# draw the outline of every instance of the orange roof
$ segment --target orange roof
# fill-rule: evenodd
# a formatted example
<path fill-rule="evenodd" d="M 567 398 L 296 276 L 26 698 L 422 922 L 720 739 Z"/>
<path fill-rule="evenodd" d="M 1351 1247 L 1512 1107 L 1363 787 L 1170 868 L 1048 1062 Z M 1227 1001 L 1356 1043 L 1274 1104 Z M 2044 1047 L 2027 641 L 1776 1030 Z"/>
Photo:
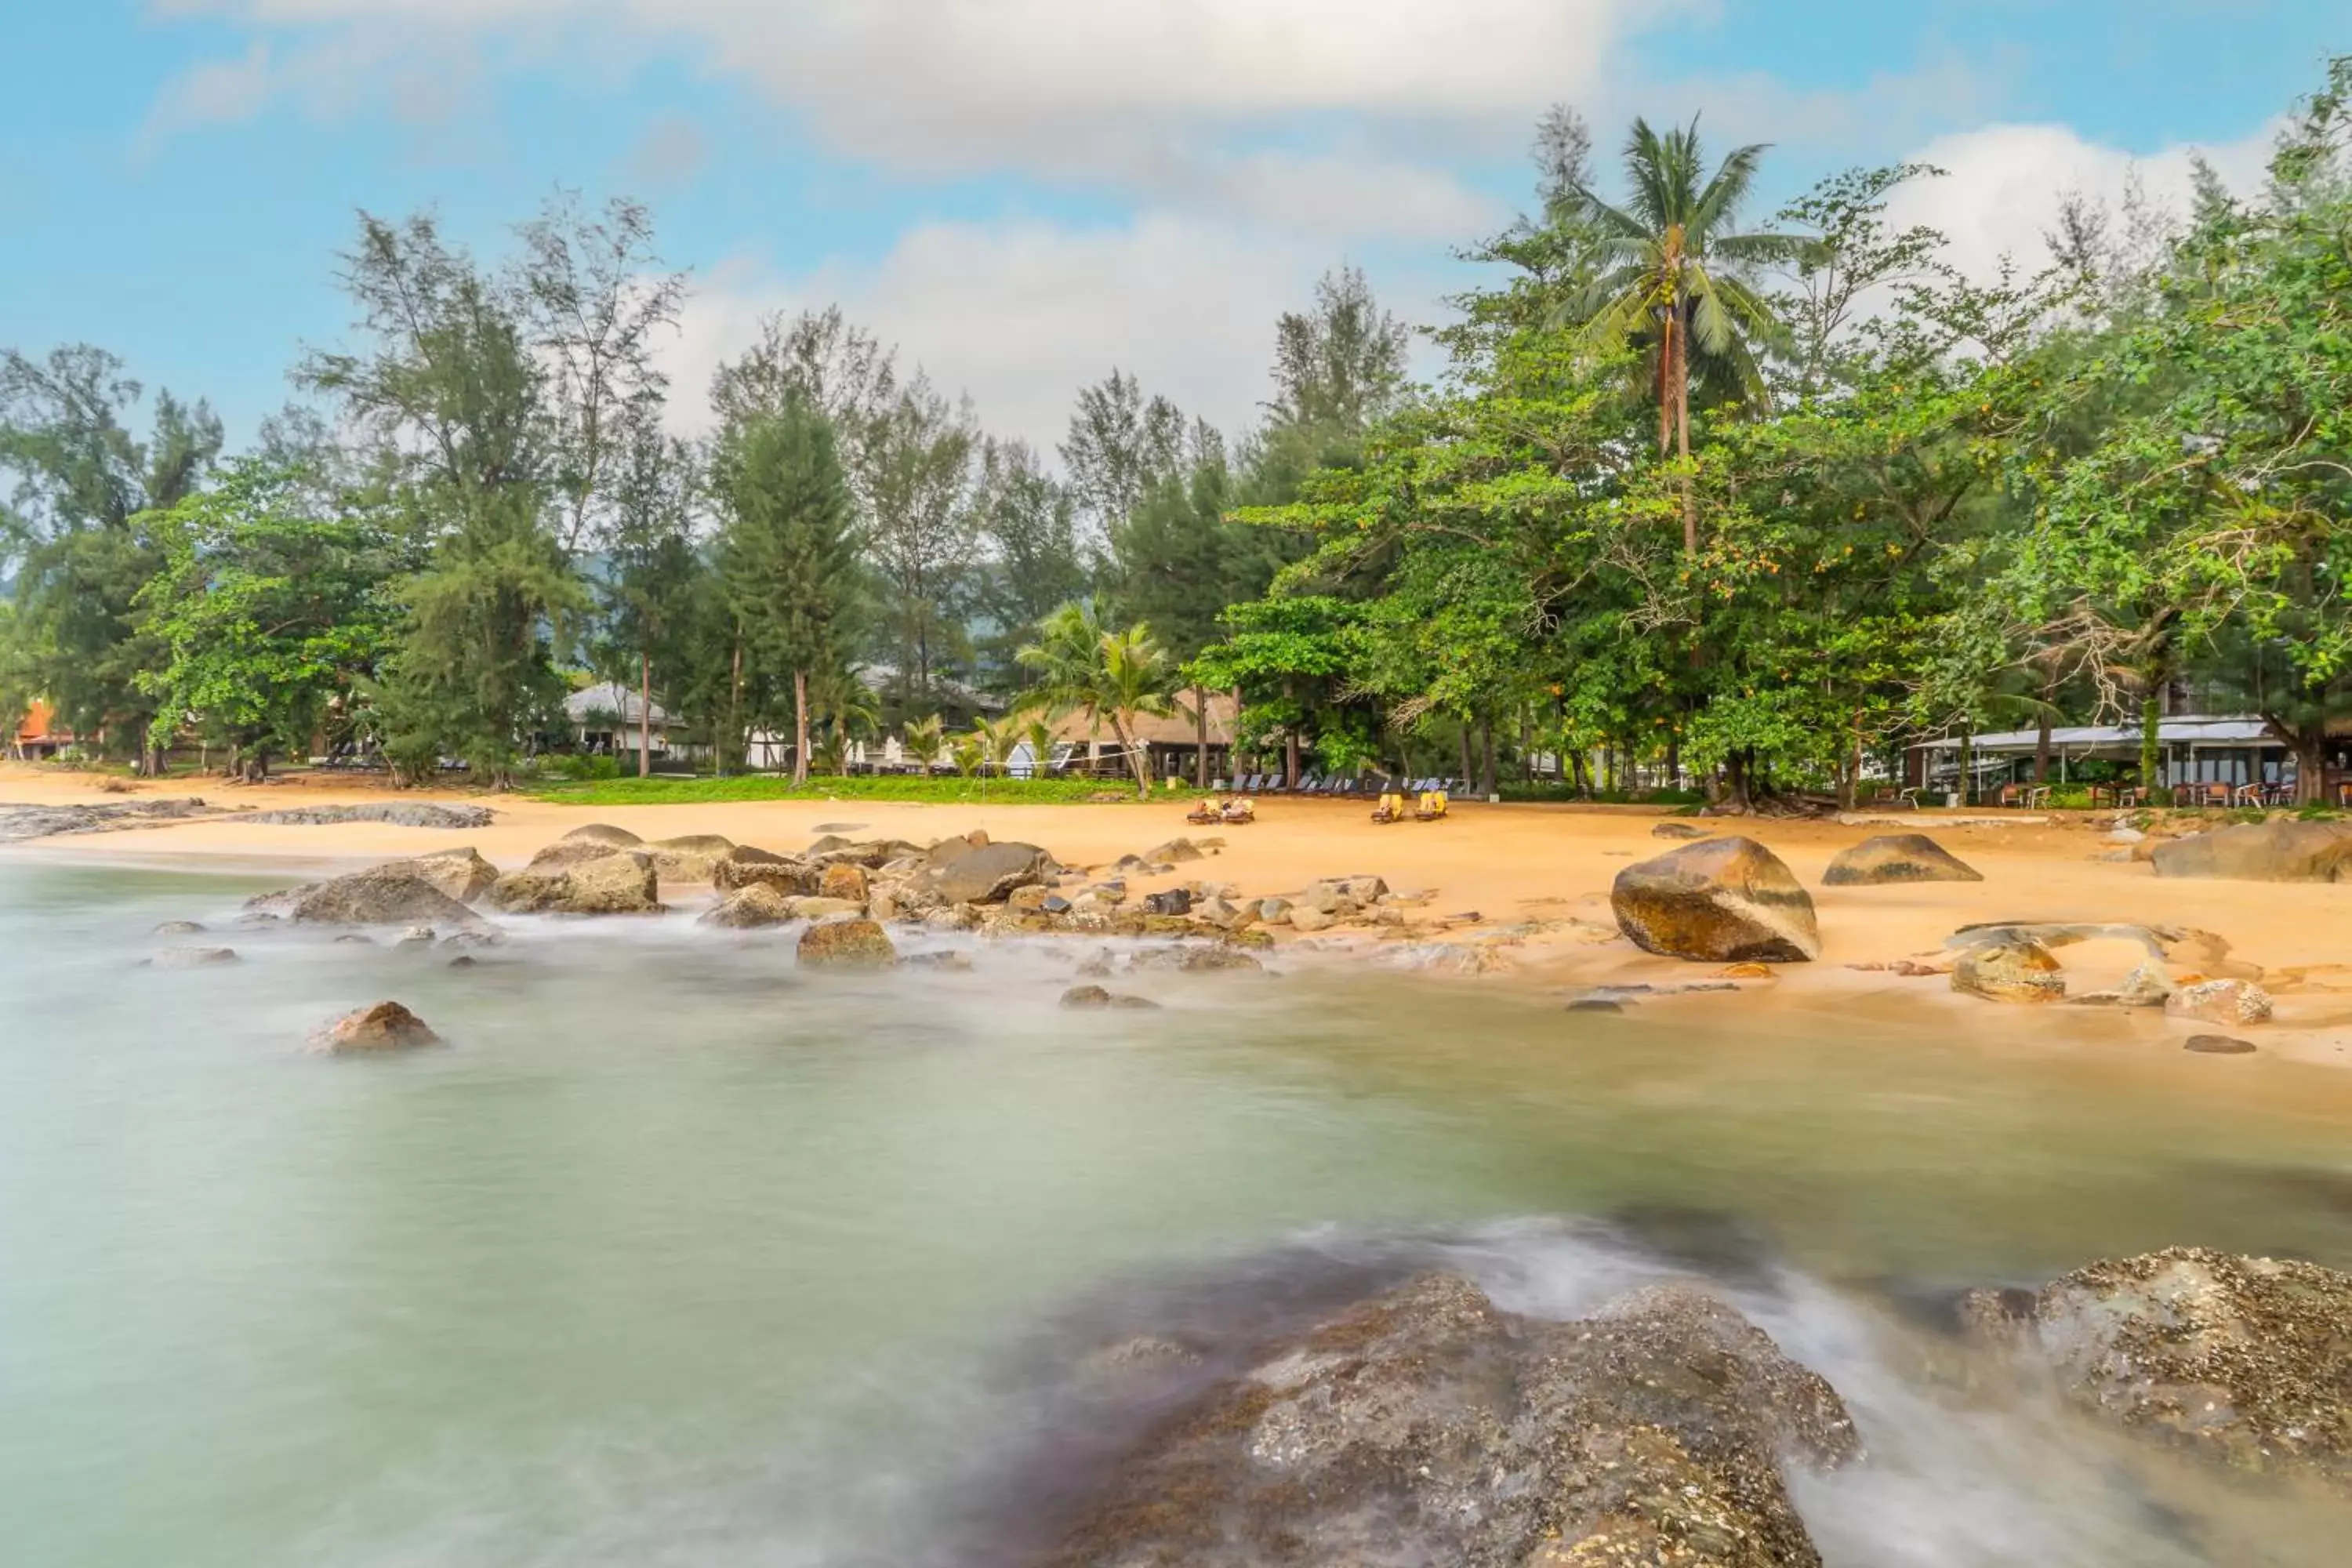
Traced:
<path fill-rule="evenodd" d="M 53 734 L 51 727 L 54 721 L 53 709 L 46 700 L 35 699 L 16 731 L 16 739 L 21 742 L 41 742 L 55 739 L 70 739 L 69 735 L 60 732 Z"/>

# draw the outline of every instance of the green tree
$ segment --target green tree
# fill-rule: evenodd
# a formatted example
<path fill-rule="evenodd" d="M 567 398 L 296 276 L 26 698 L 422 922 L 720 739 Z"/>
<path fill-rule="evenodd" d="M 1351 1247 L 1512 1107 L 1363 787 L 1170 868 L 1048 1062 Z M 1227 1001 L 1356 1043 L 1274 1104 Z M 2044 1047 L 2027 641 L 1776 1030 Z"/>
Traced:
<path fill-rule="evenodd" d="M 725 519 L 719 542 L 721 577 L 742 642 L 747 670 L 762 689 L 788 694 L 794 736 L 793 783 L 804 784 L 808 776 L 813 716 L 812 686 L 840 670 L 855 585 L 855 542 L 851 532 L 853 506 L 829 418 L 809 403 L 795 397 L 780 413 L 730 434 L 719 461 Z"/>
<path fill-rule="evenodd" d="M 1105 626 L 1091 602 L 1065 605 L 1039 626 L 1035 641 L 1022 647 L 1016 657 L 1039 678 L 1025 700 L 1033 707 L 1083 715 L 1091 728 L 1107 721 L 1135 779 L 1140 799 L 1150 796 L 1150 778 L 1147 749 L 1131 739 L 1129 722 L 1139 716 L 1166 716 L 1176 710 L 1171 693 L 1178 676 L 1174 666 L 1143 625 L 1116 630 Z"/>
<path fill-rule="evenodd" d="M 646 721 L 639 726 L 638 776 L 650 776 L 652 713 L 657 688 L 669 710 L 680 709 L 678 693 L 694 681 L 693 663 L 701 652 L 697 602 L 714 594 L 712 574 L 696 534 L 696 502 L 702 478 L 695 447 L 663 434 L 646 409 L 632 424 L 616 463 L 603 527 L 604 573 L 598 584 L 603 616 L 602 663 L 616 679 L 635 679 Z"/>
<path fill-rule="evenodd" d="M 264 775 L 275 752 L 303 753 L 334 711 L 349 717 L 390 641 L 394 615 L 389 592 L 402 564 L 388 531 L 362 517 L 314 516 L 302 508 L 299 479 L 250 461 L 232 465 L 221 484 L 149 517 L 163 564 L 137 595 L 144 631 L 163 647 L 166 662 L 141 678 L 169 716 L 187 715 L 205 732 L 232 748 L 232 764 L 252 778 Z"/>

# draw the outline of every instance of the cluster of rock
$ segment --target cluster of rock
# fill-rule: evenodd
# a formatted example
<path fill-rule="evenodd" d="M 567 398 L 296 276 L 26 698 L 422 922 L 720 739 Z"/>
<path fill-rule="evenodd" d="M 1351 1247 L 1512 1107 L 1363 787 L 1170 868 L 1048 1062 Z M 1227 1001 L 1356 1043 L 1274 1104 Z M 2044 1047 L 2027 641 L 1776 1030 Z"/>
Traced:
<path fill-rule="evenodd" d="M 2229 959 L 2229 943 L 2210 932 L 2166 926 L 2014 922 L 1966 927 L 1947 943 L 1959 952 L 1950 980 L 1953 990 L 1993 1002 L 2158 1008 L 2179 1019 L 2229 1026 L 2252 1026 L 2271 1020 L 2273 998 L 2255 981 L 2261 971 Z M 2137 943 L 2146 954 L 2118 986 L 2072 995 L 2062 951 L 2094 941 Z"/>
<path fill-rule="evenodd" d="M 1530 1568 L 1628 1563 L 1712 1568 L 1812 1568 L 1822 1560 L 1790 1490 L 1790 1476 L 1868 1462 L 1853 1419 L 1835 1389 L 1708 1289 L 1683 1283 L 1640 1288 L 1573 1321 L 1538 1321 L 1500 1310 L 1471 1279 L 1441 1272 L 1415 1277 L 1236 1355 L 1174 1333 L 1149 1333 L 1096 1348 L 1075 1369 L 1094 1411 L 1145 1411 L 1148 1426 L 1067 1513 L 1040 1560 L 1059 1568 L 1212 1568 L 1441 1563 Z M 2082 1268 L 2039 1290 L 1979 1290 L 1962 1302 L 1961 1321 L 1980 1344 L 2027 1362 L 2093 1417 L 2243 1471 L 2310 1479 L 2352 1495 L 2352 1277 L 2312 1265 L 2178 1249 Z"/>
<path fill-rule="evenodd" d="M 111 804 L 59 805 L 0 805 L 0 843 L 24 842 L 48 837 L 107 832 L 158 826 L 195 817 L 222 815 L 200 798 L 185 797 Z"/>
<path fill-rule="evenodd" d="M 2165 838 L 2147 837 L 2132 846 L 2134 858 L 2150 860 L 2158 877 L 2328 883 L 2352 880 L 2352 824 L 2273 816 L 2259 824 L 2241 825 Z"/>
<path fill-rule="evenodd" d="M 267 825 L 302 826 L 331 826 L 355 823 L 376 823 L 414 828 L 473 831 L 491 826 L 496 814 L 491 808 L 478 805 L 456 805 L 418 802 L 390 802 L 282 808 L 243 815 L 239 821 Z"/>

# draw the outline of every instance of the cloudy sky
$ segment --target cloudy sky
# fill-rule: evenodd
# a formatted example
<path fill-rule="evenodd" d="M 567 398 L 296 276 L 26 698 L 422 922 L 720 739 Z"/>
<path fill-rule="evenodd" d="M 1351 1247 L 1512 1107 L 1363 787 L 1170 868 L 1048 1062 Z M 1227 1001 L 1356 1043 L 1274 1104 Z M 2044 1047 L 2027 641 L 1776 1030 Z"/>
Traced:
<path fill-rule="evenodd" d="M 1051 445 L 1076 386 L 1120 364 L 1221 425 L 1242 425 L 1263 395 L 1272 321 L 1335 262 L 1361 264 L 1394 309 L 1427 321 L 1468 275 L 1454 253 L 1528 204 L 1529 131 L 1548 102 L 1578 104 L 1610 147 L 1632 116 L 1703 118 L 1711 143 L 1768 140 L 1769 199 L 1847 164 L 1922 157 L 1951 171 L 1907 199 L 1974 267 L 2034 249 L 2063 192 L 2175 189 L 2196 146 L 2242 179 L 2258 173 L 2274 119 L 2352 39 L 2341 0 L 20 0 L 0 54 L 0 344 L 103 343 L 150 383 L 215 400 L 239 436 L 287 396 L 282 372 L 303 344 L 336 342 L 347 319 L 331 275 L 355 212 L 436 207 L 452 230 L 487 250 L 556 186 L 643 196 L 657 209 L 668 260 L 693 272 L 696 295 L 670 357 L 688 419 L 709 372 L 768 310 L 836 300 L 975 402 L 991 427 Z"/>

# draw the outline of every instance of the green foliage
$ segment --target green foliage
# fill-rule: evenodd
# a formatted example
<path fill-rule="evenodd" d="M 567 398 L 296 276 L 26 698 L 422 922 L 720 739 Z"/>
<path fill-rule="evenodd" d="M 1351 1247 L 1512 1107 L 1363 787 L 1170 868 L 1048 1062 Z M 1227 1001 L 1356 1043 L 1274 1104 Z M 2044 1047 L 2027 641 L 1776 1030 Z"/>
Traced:
<path fill-rule="evenodd" d="M 845 800 L 909 802 L 948 805 L 1056 805 L 1138 802 L 1132 791 L 1107 788 L 1104 781 L 1082 778 L 1030 779 L 950 775 L 929 776 L 859 774 L 822 779 L 800 787 L 780 778 L 751 776 L 694 779 L 627 779 L 577 786 L 548 785 L 537 792 L 539 798 L 560 804 L 605 807 L 782 800 Z M 1191 792 L 1154 794 L 1152 801 L 1190 798 Z"/>

